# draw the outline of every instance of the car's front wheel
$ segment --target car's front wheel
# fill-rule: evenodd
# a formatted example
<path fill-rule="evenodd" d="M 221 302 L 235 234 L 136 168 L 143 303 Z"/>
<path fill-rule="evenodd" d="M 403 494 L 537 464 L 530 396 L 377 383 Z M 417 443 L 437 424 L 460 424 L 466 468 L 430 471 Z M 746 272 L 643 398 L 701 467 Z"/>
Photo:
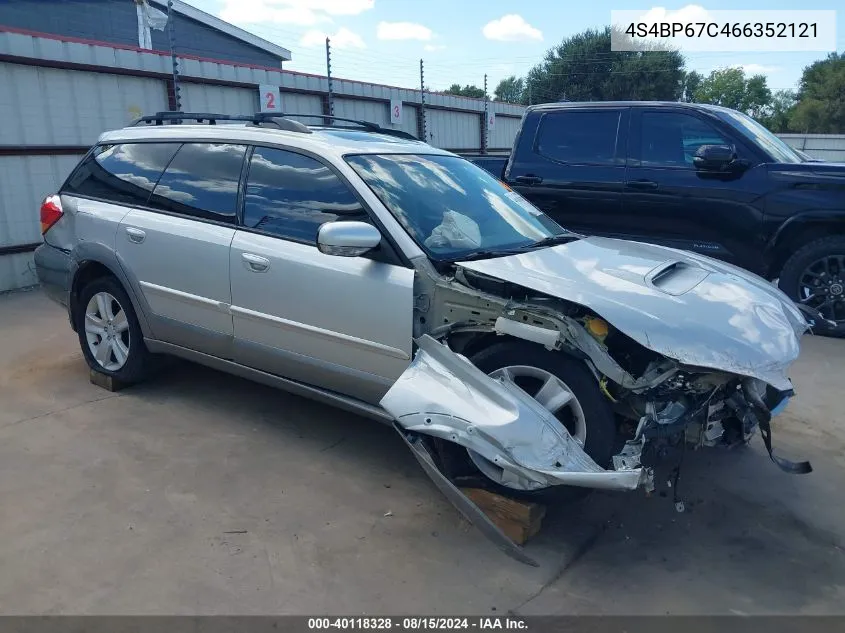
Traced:
<path fill-rule="evenodd" d="M 810 242 L 794 253 L 786 262 L 779 276 L 779 287 L 793 300 L 807 305 L 819 311 L 825 319 L 836 322 L 836 327 L 817 327 L 816 333 L 845 338 L 845 235 L 827 237 Z"/>
<path fill-rule="evenodd" d="M 599 465 L 605 467 L 610 463 L 616 441 L 616 424 L 610 404 L 600 391 L 594 377 L 582 362 L 560 352 L 553 352 L 529 343 L 507 341 L 492 345 L 471 356 L 470 360 L 480 369 L 491 376 L 511 380 L 545 407 L 583 448 L 586 453 Z M 467 449 L 469 460 L 492 484 L 506 492 L 528 492 L 519 480 L 509 477 L 507 472 L 477 453 Z M 549 488 L 541 490 L 532 492 L 548 492 Z"/>
<path fill-rule="evenodd" d="M 75 324 L 83 354 L 88 364 L 93 370 L 113 377 L 122 382 L 129 383 L 140 382 L 146 375 L 150 360 L 150 355 L 144 343 L 142 333 L 132 305 L 125 291 L 117 280 L 111 277 L 101 277 L 84 286 L 76 303 Z"/>

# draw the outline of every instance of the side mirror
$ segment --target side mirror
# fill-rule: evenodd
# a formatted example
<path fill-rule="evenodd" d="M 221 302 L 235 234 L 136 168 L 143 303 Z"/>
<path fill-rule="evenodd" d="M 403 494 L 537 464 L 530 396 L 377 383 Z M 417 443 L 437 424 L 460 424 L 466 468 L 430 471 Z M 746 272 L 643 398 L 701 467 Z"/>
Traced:
<path fill-rule="evenodd" d="M 337 221 L 325 223 L 319 227 L 317 238 L 317 246 L 320 252 L 325 254 L 348 257 L 360 256 L 378 246 L 381 240 L 381 235 L 378 229 L 370 224 L 358 221 Z"/>
<path fill-rule="evenodd" d="M 697 150 L 693 158 L 693 164 L 698 169 L 712 171 L 726 171 L 736 158 L 736 153 L 733 147 L 726 145 L 702 145 Z"/>

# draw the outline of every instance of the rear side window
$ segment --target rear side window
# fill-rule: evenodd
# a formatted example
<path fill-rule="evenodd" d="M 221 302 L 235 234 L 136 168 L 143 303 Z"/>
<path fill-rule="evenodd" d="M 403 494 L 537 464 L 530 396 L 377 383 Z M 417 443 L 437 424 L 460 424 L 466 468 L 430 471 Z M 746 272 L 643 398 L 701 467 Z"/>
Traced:
<path fill-rule="evenodd" d="M 161 174 L 179 148 L 179 143 L 133 143 L 129 144 L 107 145 L 98 146 L 79 166 L 64 185 L 63 192 L 118 203 L 133 205 L 145 205 Z"/>
<path fill-rule="evenodd" d="M 614 164 L 621 161 L 622 157 L 617 158 L 617 138 L 621 112 L 617 110 L 588 111 L 584 110 L 569 110 L 547 113 L 543 116 L 538 132 L 536 149 L 538 153 L 545 157 L 562 163 L 581 164 Z"/>
<path fill-rule="evenodd" d="M 368 217 L 360 202 L 341 179 L 325 165 L 310 157 L 284 150 L 256 147 L 251 159 L 247 180 L 243 223 L 245 227 L 261 230 L 283 238 L 310 243 L 316 243 L 317 232 L 321 224 L 341 219 L 363 221 L 368 221 Z"/>
<path fill-rule="evenodd" d="M 235 223 L 236 213 L 239 181 L 246 149 L 244 145 L 202 143 L 185 143 L 178 151 L 160 178 L 150 198 L 149 205 L 168 212 L 204 219 Z"/>

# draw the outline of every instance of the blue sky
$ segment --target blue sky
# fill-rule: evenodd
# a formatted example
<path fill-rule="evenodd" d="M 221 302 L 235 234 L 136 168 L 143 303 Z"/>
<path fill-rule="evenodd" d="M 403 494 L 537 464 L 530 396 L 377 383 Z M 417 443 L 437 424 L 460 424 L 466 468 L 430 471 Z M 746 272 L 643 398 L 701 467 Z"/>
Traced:
<path fill-rule="evenodd" d="M 325 75 L 325 35 L 332 36 L 334 76 L 409 87 L 419 86 L 419 58 L 425 59 L 426 85 L 440 90 L 455 82 L 481 85 L 486 72 L 491 90 L 501 78 L 513 74 L 522 75 L 543 57 L 544 52 L 567 36 L 591 27 L 601 27 L 609 23 L 611 9 L 649 9 L 660 6 L 672 11 L 688 6 L 690 2 L 657 2 L 627 5 L 599 0 L 580 2 L 553 0 L 308 0 L 187 0 L 191 4 L 291 50 L 294 58 L 285 68 Z M 741 65 L 749 72 L 766 74 L 771 89 L 794 88 L 805 66 L 826 53 L 707 52 L 686 54 L 687 67 L 706 74 L 718 67 Z M 741 5 L 726 1 L 695 2 L 710 11 L 729 9 L 762 10 L 795 9 L 796 3 L 785 0 L 747 0 Z M 837 9 L 843 6 L 840 0 L 814 0 L 801 9 Z M 837 16 L 837 50 L 845 50 L 845 10 Z"/>

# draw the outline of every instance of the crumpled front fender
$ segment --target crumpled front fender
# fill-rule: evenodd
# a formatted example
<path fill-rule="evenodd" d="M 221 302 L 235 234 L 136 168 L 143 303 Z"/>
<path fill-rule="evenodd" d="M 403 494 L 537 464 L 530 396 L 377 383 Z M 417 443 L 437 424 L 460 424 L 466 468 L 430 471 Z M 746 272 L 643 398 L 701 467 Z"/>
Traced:
<path fill-rule="evenodd" d="M 638 487 L 644 477 L 641 467 L 606 471 L 592 460 L 558 420 L 513 382 L 492 379 L 464 358 L 426 334 L 416 340 L 419 349 L 412 363 L 383 398 L 380 404 L 404 430 L 442 438 L 470 449 L 504 470 L 505 479 L 512 478 L 523 489 L 534 489 L 557 485 L 569 485 L 605 489 L 632 490 Z"/>

